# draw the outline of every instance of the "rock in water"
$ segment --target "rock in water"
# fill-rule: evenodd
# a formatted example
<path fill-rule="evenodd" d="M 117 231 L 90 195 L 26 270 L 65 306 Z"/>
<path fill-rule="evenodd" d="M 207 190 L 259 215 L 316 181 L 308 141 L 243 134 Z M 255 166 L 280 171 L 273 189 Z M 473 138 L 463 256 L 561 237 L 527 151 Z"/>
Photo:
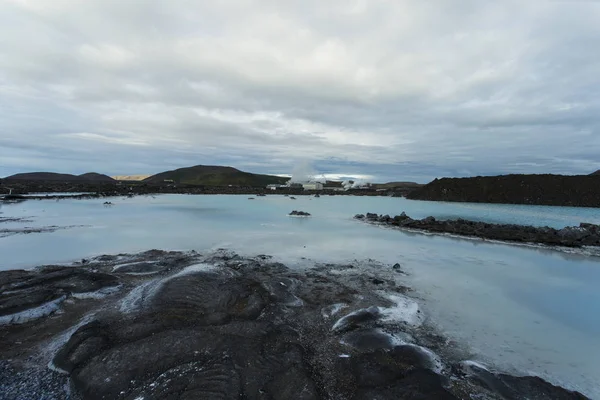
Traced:
<path fill-rule="evenodd" d="M 392 218 L 388 215 L 380 216 L 374 213 L 366 213 L 366 222 L 393 226 L 435 233 L 446 233 L 495 240 L 544 244 L 549 245 L 572 247 L 595 246 L 600 246 L 600 226 L 588 223 L 582 223 L 578 226 L 556 229 L 548 227 L 538 227 L 509 224 L 495 224 L 461 219 L 441 221 L 432 216 L 419 220 L 414 220 L 404 213 Z M 361 213 L 354 217 L 360 220 L 365 219 Z"/>
<path fill-rule="evenodd" d="M 290 216 L 311 216 L 311 214 L 307 212 L 301 211 L 297 211 L 295 210 L 288 214 Z"/>
<path fill-rule="evenodd" d="M 377 220 L 378 219 L 378 215 L 374 213 L 367 213 L 366 216 L 367 219 L 371 221 Z"/>

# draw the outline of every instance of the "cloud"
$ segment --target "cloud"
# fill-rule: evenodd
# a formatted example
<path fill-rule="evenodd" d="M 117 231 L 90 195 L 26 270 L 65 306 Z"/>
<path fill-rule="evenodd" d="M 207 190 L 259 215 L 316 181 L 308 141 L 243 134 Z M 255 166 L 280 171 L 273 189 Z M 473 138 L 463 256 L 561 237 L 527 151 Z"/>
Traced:
<path fill-rule="evenodd" d="M 303 0 L 227 0 L 216 2 L 137 0 L 92 0 L 81 2 L 62 0 L 0 0 L 0 176 L 33 168 L 78 173 L 95 170 L 111 174 L 151 173 L 194 164 L 228 164 L 258 172 L 289 173 L 302 160 L 309 160 L 319 174 L 369 176 L 376 180 L 428 180 L 438 176 L 510 173 L 588 173 L 600 167 L 600 58 L 598 54 L 600 2 L 542 1 L 465 2 L 390 0 Z"/>

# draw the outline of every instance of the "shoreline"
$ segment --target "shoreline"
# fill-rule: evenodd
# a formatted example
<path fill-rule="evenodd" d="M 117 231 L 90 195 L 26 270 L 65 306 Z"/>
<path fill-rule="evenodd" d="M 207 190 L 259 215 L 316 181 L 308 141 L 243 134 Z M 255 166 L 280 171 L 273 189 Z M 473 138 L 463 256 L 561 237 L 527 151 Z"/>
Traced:
<path fill-rule="evenodd" d="M 66 197 L 63 193 L 87 193 L 79 198 L 88 198 L 123 196 L 155 195 L 160 194 L 176 194 L 205 195 L 220 194 L 243 195 L 285 195 L 294 196 L 298 195 L 341 196 L 351 195 L 360 196 L 380 196 L 403 197 L 415 189 L 411 187 L 399 187 L 380 190 L 374 189 L 326 190 L 317 191 L 294 188 L 287 188 L 272 190 L 262 187 L 239 186 L 235 185 L 224 186 L 192 185 L 168 183 L 163 184 L 140 182 L 79 183 L 75 182 L 12 181 L 7 181 L 5 187 L 0 186 L 0 201 L 3 195 L 9 195 L 9 186 L 12 190 L 13 196 L 18 197 L 32 193 L 44 193 L 49 195 L 37 196 L 26 196 L 26 199 L 60 199 Z M 52 193 L 62 193 L 53 197 Z"/>
<path fill-rule="evenodd" d="M 431 216 L 421 219 L 413 219 L 404 213 L 393 217 L 386 215 L 379 215 L 375 213 L 355 214 L 354 219 L 368 223 L 407 231 L 434 234 L 440 234 L 451 235 L 455 237 L 486 240 L 510 244 L 541 245 L 553 248 L 580 249 L 596 249 L 600 250 L 600 225 L 582 223 L 578 226 L 574 226 L 557 229 L 549 227 L 537 227 L 525 225 L 509 224 L 496 224 L 462 219 L 450 220 L 439 220 Z"/>
<path fill-rule="evenodd" d="M 302 392 L 305 398 L 397 398 L 410 394 L 443 399 L 469 398 L 473 394 L 490 398 L 532 396 L 544 392 L 560 399 L 581 399 L 585 396 L 556 387 L 538 377 L 516 377 L 489 370 L 468 359 L 458 359 L 448 356 L 456 350 L 429 325 L 404 281 L 402 267 L 364 261 L 350 264 L 316 264 L 293 270 L 267 256 L 245 257 L 223 250 L 203 255 L 197 253 L 153 250 L 142 253 L 99 256 L 67 266 L 46 266 L 31 270 L 0 271 L 0 312 L 3 317 L 19 314 L 19 318 L 0 326 L 0 374 L 7 393 L 26 397 L 36 390 L 56 390 L 55 398 L 64 398 L 65 376 L 69 377 L 72 390 L 85 398 L 134 398 L 157 399 L 174 393 L 216 391 L 230 398 L 242 394 L 251 399 L 266 393 L 292 399 Z M 218 386 L 204 371 L 229 371 Z M 55 301 L 56 308 L 38 312 L 49 301 Z M 43 380 L 35 384 L 39 371 L 44 371 Z M 12 371 L 20 371 L 19 379 Z"/>

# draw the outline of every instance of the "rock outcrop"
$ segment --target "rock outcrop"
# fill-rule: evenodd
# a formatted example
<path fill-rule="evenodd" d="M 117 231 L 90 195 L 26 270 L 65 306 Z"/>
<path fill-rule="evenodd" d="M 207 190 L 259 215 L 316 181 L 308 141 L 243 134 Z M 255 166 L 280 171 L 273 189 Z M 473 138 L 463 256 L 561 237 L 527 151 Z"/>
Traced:
<path fill-rule="evenodd" d="M 60 296 L 69 298 L 56 307 L 61 311 L 20 324 L 12 323 L 0 326 L 0 380 L 5 398 L 43 398 L 124 399 L 320 399 L 404 399 L 539 398 L 580 399 L 584 396 L 554 386 L 538 378 L 517 377 L 464 368 L 439 356 L 448 342 L 426 326 L 415 302 L 407 296 L 408 289 L 396 283 L 397 267 L 378 265 L 317 265 L 305 270 L 292 270 L 264 255 L 246 259 L 225 251 L 203 256 L 193 253 L 151 251 L 136 255 L 104 256 L 85 260 L 71 267 L 49 267 L 31 271 L 0 271 L 0 302 L 2 315 L 21 312 Z M 406 306 L 396 320 L 389 321 L 390 310 Z M 91 295 L 116 284 L 121 289 L 99 296 Z M 70 378 L 70 393 L 65 390 L 64 377 Z M 151 275 L 132 274 L 152 271 Z M 78 297 L 72 293 L 89 293 Z"/>
<path fill-rule="evenodd" d="M 46 316 L 58 310 L 60 303 L 71 297 L 82 297 L 91 292 L 96 292 L 109 288 L 116 288 L 119 280 L 113 275 L 70 267 L 48 266 L 34 271 L 14 270 L 0 273 L 0 325 L 15 324 L 22 324 L 38 318 Z"/>
<path fill-rule="evenodd" d="M 600 225 L 582 223 L 578 226 L 559 229 L 548 227 L 539 227 L 510 224 L 495 224 L 461 219 L 453 220 L 438 220 L 432 216 L 420 220 L 411 218 L 404 213 L 394 217 L 372 213 L 354 215 L 354 219 L 364 220 L 371 223 L 377 223 L 394 227 L 437 233 L 447 233 L 464 236 L 513 242 L 532 243 L 556 246 L 574 247 L 593 246 L 600 246 Z"/>
<path fill-rule="evenodd" d="M 311 216 L 311 214 L 307 212 L 295 210 L 288 214 L 290 216 Z"/>

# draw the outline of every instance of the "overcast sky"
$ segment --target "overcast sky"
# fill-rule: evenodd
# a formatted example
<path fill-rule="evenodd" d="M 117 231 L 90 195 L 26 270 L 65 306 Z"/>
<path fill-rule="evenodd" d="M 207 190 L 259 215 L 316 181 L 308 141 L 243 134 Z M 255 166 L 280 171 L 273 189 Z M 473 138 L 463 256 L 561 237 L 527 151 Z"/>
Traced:
<path fill-rule="evenodd" d="M 198 164 L 230 165 L 253 172 L 288 174 L 298 163 L 310 163 L 317 172 L 343 176 L 361 176 L 375 181 L 402 180 L 428 181 L 434 177 L 519 173 L 545 173 L 586 174 L 600 168 L 600 1 L 475 0 L 231 0 L 209 1 L 183 0 L 0 0 L 0 177 L 23 171 L 47 170 L 71 173 L 143 174 Z"/>

